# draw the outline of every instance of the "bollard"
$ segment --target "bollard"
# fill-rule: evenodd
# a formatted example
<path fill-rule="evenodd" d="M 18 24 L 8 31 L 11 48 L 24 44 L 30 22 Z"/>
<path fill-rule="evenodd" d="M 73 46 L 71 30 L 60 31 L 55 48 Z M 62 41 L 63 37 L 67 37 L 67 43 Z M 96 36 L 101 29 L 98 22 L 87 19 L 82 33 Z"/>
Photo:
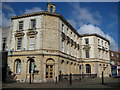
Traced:
<path fill-rule="evenodd" d="M 70 85 L 72 85 L 72 74 L 70 72 Z"/>
<path fill-rule="evenodd" d="M 29 79 L 29 84 L 31 84 L 31 72 L 30 74 L 30 79 L 29 77 L 30 81 Z"/>
<path fill-rule="evenodd" d="M 80 74 L 79 80 L 81 83 L 81 76 Z"/>
<path fill-rule="evenodd" d="M 56 78 L 56 84 L 57 82 L 57 76 Z"/>
<path fill-rule="evenodd" d="M 104 84 L 104 72 L 102 70 L 102 84 Z"/>

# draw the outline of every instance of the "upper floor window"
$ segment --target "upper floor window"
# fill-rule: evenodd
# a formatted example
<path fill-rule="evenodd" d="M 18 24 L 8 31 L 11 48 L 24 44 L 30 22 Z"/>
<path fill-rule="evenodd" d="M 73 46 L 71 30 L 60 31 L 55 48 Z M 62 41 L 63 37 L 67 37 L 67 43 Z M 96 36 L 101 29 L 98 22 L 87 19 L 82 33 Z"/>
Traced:
<path fill-rule="evenodd" d="M 85 44 L 89 44 L 89 39 L 87 37 L 85 40 Z"/>
<path fill-rule="evenodd" d="M 105 48 L 107 43 L 108 42 L 105 42 Z"/>
<path fill-rule="evenodd" d="M 111 53 L 111 56 L 114 56 L 114 53 Z"/>
<path fill-rule="evenodd" d="M 67 30 L 68 32 L 68 27 Z"/>
<path fill-rule="evenodd" d="M 36 27 L 36 19 L 32 19 L 31 22 L 31 29 L 35 29 Z"/>
<path fill-rule="evenodd" d="M 103 39 L 102 41 L 102 47 L 103 45 Z"/>
<path fill-rule="evenodd" d="M 119 58 L 119 55 L 117 53 L 117 58 Z"/>
<path fill-rule="evenodd" d="M 64 53 L 64 41 L 62 41 L 62 50 Z"/>
<path fill-rule="evenodd" d="M 35 42 L 35 38 L 34 37 L 30 37 L 29 44 L 29 50 L 34 50 L 35 43 L 33 42 Z"/>
<path fill-rule="evenodd" d="M 18 38 L 17 41 L 17 50 L 21 50 L 22 46 L 22 38 Z"/>
<path fill-rule="evenodd" d="M 64 31 L 64 24 L 62 24 L 62 31 Z"/>
<path fill-rule="evenodd" d="M 19 30 L 23 30 L 23 21 L 20 21 L 19 24 Z"/>
<path fill-rule="evenodd" d="M 98 39 L 98 45 L 100 45 L 100 39 Z"/>
<path fill-rule="evenodd" d="M 89 50 L 86 50 L 86 58 L 89 58 Z"/>

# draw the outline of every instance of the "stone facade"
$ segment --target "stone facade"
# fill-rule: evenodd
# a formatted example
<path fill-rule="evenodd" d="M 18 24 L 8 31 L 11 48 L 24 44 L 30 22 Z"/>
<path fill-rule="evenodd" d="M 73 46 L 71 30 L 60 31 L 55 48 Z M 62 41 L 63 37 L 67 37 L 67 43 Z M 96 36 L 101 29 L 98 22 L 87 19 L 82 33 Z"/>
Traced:
<path fill-rule="evenodd" d="M 10 46 L 10 50 L 13 50 L 12 54 L 9 54 L 8 61 L 9 68 L 8 71 L 11 72 L 9 71 L 13 72 L 8 74 L 8 80 L 13 79 L 17 80 L 21 82 L 29 82 L 31 77 L 32 82 L 41 82 L 52 81 L 59 80 L 59 77 L 60 73 L 63 74 L 71 74 L 69 73 L 76 74 L 81 74 L 79 73 L 88 74 L 97 74 L 98 77 L 101 77 L 101 73 L 103 69 L 104 68 L 105 68 L 104 73 L 105 76 L 109 76 L 110 72 L 109 57 L 109 41 L 106 39 L 96 34 L 88 35 L 79 35 L 75 29 L 65 20 L 63 16 L 60 15 L 55 13 L 55 4 L 51 4 L 54 10 L 51 13 L 50 11 L 46 12 L 45 11 L 36 13 L 29 14 L 25 15 L 15 16 L 11 18 L 11 27 L 12 33 L 11 31 Z M 102 39 L 103 41 L 107 43 L 106 49 L 102 48 L 99 48 L 98 43 L 98 38 Z M 84 44 L 84 38 L 90 38 L 89 42 L 91 42 L 87 45 Z M 36 22 L 34 23 L 36 27 L 35 28 L 31 28 L 31 20 L 35 20 Z M 91 50 L 89 51 L 90 57 L 86 58 L 85 51 L 87 49 Z M 23 21 L 23 27 L 21 31 L 20 29 L 20 22 Z M 30 74 L 32 73 L 32 68 L 30 68 L 32 64 L 33 63 L 34 74 Z M 87 71 L 86 67 L 88 67 L 85 65 L 89 65 L 91 69 L 88 69 L 91 71 Z M 18 46 L 19 37 L 21 41 Z M 105 52 L 102 54 L 100 54 L 100 52 Z M 32 46 L 32 51 L 30 46 L 30 45 Z M 35 42 L 33 43 L 31 45 L 31 42 Z M 103 56 L 102 56 L 99 55 L 103 55 L 104 55 L 104 59 Z M 83 67 L 80 69 L 81 65 Z M 50 8 L 49 4 L 48 3 L 49 8 L 48 9 Z M 30 40 L 32 37 L 32 41 Z"/>

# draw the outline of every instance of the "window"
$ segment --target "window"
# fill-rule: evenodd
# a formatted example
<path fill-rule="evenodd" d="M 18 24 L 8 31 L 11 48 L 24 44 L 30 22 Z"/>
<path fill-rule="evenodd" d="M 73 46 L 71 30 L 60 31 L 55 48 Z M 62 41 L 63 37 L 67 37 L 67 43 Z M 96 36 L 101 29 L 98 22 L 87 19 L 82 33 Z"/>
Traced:
<path fill-rule="evenodd" d="M 106 48 L 106 44 L 107 44 L 105 41 L 105 46 Z"/>
<path fill-rule="evenodd" d="M 62 24 L 62 29 L 64 32 L 64 24 Z"/>
<path fill-rule="evenodd" d="M 114 53 L 111 53 L 111 56 L 114 56 Z"/>
<path fill-rule="evenodd" d="M 88 64 L 86 64 L 86 73 L 91 73 L 91 66 Z"/>
<path fill-rule="evenodd" d="M 100 39 L 98 39 L 98 45 L 100 45 Z"/>
<path fill-rule="evenodd" d="M 62 41 L 62 50 L 64 53 L 64 41 Z"/>
<path fill-rule="evenodd" d="M 35 38 L 34 37 L 30 37 L 29 44 L 29 50 L 34 50 L 35 43 L 33 42 L 35 42 Z"/>
<path fill-rule="evenodd" d="M 86 50 L 86 58 L 89 58 L 89 50 Z"/>
<path fill-rule="evenodd" d="M 68 27 L 67 30 L 68 32 Z"/>
<path fill-rule="evenodd" d="M 119 55 L 117 53 L 117 58 L 119 58 Z"/>
<path fill-rule="evenodd" d="M 19 24 L 19 30 L 23 30 L 23 21 L 20 21 Z"/>
<path fill-rule="evenodd" d="M 21 61 L 20 60 L 16 60 L 15 62 L 16 66 L 16 74 L 20 74 L 21 72 Z"/>
<path fill-rule="evenodd" d="M 36 21 L 37 20 L 33 19 L 31 21 L 31 29 L 35 29 L 36 27 Z"/>
<path fill-rule="evenodd" d="M 30 73 L 34 73 L 35 69 L 35 61 L 33 59 L 29 59 L 29 63 L 28 61 L 29 67 L 28 66 L 29 70 L 28 68 L 29 72 Z"/>
<path fill-rule="evenodd" d="M 102 42 L 102 47 L 103 45 L 103 40 Z"/>
<path fill-rule="evenodd" d="M 89 39 L 87 37 L 85 40 L 85 44 L 89 44 Z"/>
<path fill-rule="evenodd" d="M 22 46 L 22 38 L 18 38 L 17 43 L 17 50 L 21 50 Z"/>

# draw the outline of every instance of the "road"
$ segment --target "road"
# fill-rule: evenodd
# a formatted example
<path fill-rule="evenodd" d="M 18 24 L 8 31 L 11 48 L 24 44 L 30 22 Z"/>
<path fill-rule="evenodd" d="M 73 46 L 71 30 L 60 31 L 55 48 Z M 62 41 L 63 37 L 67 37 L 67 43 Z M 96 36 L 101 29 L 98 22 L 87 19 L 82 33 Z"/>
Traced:
<path fill-rule="evenodd" d="M 24 89 L 27 88 L 25 89 L 30 88 L 115 88 L 119 90 L 120 90 L 120 78 L 115 78 L 111 77 L 103 79 L 105 80 L 105 84 L 101 84 L 101 78 L 95 78 L 87 79 L 83 79 L 80 81 L 73 81 L 71 86 L 69 83 L 69 81 L 54 83 L 55 82 L 41 83 L 31 83 L 33 84 L 25 83 L 16 83 L 18 82 L 14 83 L 6 83 L 2 84 L 2 86 L 3 90 L 7 88 L 7 89 L 12 88 L 20 89 Z"/>

